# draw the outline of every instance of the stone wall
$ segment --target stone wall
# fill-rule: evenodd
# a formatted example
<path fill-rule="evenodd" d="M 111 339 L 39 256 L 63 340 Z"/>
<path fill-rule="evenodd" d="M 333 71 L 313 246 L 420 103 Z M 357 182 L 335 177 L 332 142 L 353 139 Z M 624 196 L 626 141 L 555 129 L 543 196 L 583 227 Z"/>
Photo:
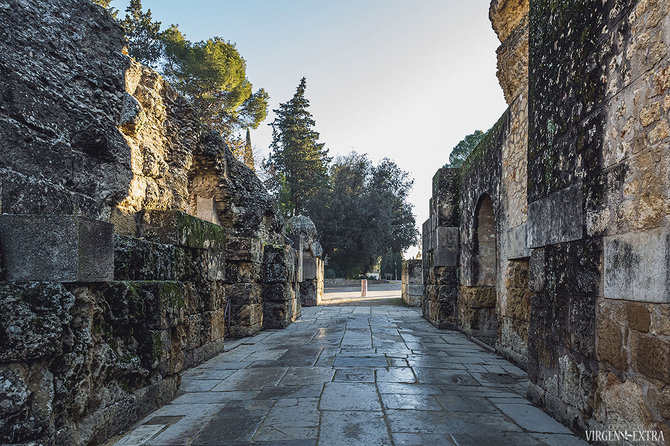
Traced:
<path fill-rule="evenodd" d="M 667 0 L 558 2 L 541 0 L 531 2 L 494 0 L 489 15 L 502 44 L 498 51 L 498 74 L 509 108 L 454 177 L 460 178 L 445 189 L 432 191 L 431 216 L 437 202 L 458 200 L 459 290 L 453 281 L 449 291 L 457 290 L 458 327 L 471 335 L 490 339 L 498 351 L 528 370 L 530 398 L 578 433 L 589 429 L 662 431 L 669 438 L 670 341 L 667 321 L 670 301 L 670 10 Z M 435 278 L 435 217 L 424 224 L 425 278 Z M 425 317 L 439 325 L 444 318 L 438 312 L 424 311 Z M 423 308 L 436 299 L 427 285 Z M 490 284 L 491 259 L 495 264 L 495 283 Z M 491 212 L 495 221 L 495 233 L 490 232 Z M 495 254 L 488 243 L 495 237 Z"/>
<path fill-rule="evenodd" d="M 534 283 L 533 310 L 537 301 L 549 306 L 552 314 L 531 314 L 533 353 L 529 358 L 533 365 L 531 395 L 562 420 L 576 428 L 645 429 L 669 432 L 666 389 L 670 379 L 667 364 L 669 348 L 663 321 L 670 301 L 668 239 L 670 221 L 669 128 L 668 119 L 670 74 L 670 19 L 667 1 L 593 2 L 562 10 L 542 1 L 532 6 L 530 58 L 538 61 L 530 75 L 531 90 L 529 154 L 529 177 L 538 179 L 529 185 L 529 222 L 533 220 L 533 256 L 530 263 L 531 279 Z M 564 216 L 551 231 L 540 218 L 552 209 Z M 547 60 L 574 69 L 558 72 L 542 65 Z M 560 34 L 564 37 L 558 46 L 548 42 Z M 551 27 L 541 26 L 548 21 L 557 24 Z M 546 339 L 553 339 L 548 350 Z"/>
<path fill-rule="evenodd" d="M 106 11 L 87 0 L 9 0 L 0 2 L 0 94 L 0 252 L 0 301 L 7 310 L 0 316 L 0 443 L 79 444 L 99 443 L 174 396 L 180 384 L 180 372 L 223 351 L 225 335 L 246 336 L 265 328 L 284 328 L 300 315 L 296 252 L 287 241 L 274 202 L 253 172 L 235 159 L 219 136 L 197 120 L 191 105 L 156 73 L 123 55 L 123 32 Z"/>
<path fill-rule="evenodd" d="M 457 307 L 459 267 L 459 236 L 458 232 L 459 212 L 459 174 L 456 169 L 442 168 L 436 172 L 433 178 L 433 193 L 430 202 L 430 217 L 422 226 L 422 257 L 423 283 L 425 288 L 422 309 L 424 317 L 439 328 L 457 328 Z"/>
<path fill-rule="evenodd" d="M 411 259 L 402 261 L 401 292 L 401 297 L 405 304 L 409 306 L 422 306 L 424 290 L 422 274 L 422 260 Z"/>

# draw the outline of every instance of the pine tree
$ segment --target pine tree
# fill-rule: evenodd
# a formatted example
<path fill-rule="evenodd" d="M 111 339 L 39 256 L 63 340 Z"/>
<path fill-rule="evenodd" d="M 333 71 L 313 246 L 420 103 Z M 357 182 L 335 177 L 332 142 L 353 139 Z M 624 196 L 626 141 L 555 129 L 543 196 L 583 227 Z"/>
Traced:
<path fill-rule="evenodd" d="M 244 152 L 244 163 L 253 171 L 255 171 L 253 152 L 251 141 L 250 129 L 248 127 L 246 130 L 246 140 Z"/>
<path fill-rule="evenodd" d="M 306 204 L 328 180 L 328 165 L 331 159 L 323 143 L 318 142 L 319 133 L 314 130 L 315 122 L 311 114 L 308 110 L 309 102 L 305 96 L 306 84 L 306 78 L 303 76 L 292 99 L 280 105 L 274 112 L 277 118 L 270 124 L 273 129 L 272 151 L 265 167 L 269 171 L 281 176 L 286 182 L 276 182 L 288 189 L 284 191 L 276 191 L 279 197 L 286 197 L 288 203 L 280 203 L 281 207 L 294 214 L 303 212 Z"/>
<path fill-rule="evenodd" d="M 152 15 L 150 9 L 143 13 L 141 0 L 131 0 L 129 5 L 126 9 L 126 16 L 121 22 L 126 34 L 129 54 L 132 57 L 138 62 L 153 68 L 157 68 L 162 52 L 160 37 L 160 29 L 161 23 L 152 21 Z"/>
<path fill-rule="evenodd" d="M 175 24 L 160 35 L 165 50 L 162 68 L 162 74 L 178 91 L 191 101 L 202 120 L 216 130 L 232 145 L 236 144 L 234 140 L 239 130 L 249 127 L 255 129 L 266 118 L 269 95 L 262 88 L 253 93 L 251 82 L 246 78 L 246 63 L 233 44 L 218 37 L 214 37 L 207 40 L 193 43 L 187 40 Z M 244 141 L 240 138 L 244 149 Z"/>

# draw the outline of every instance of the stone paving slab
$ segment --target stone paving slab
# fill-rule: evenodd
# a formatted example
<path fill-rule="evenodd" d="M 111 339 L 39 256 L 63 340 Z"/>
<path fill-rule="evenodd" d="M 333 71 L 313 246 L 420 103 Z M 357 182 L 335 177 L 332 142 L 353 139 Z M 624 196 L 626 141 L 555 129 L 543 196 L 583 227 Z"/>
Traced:
<path fill-rule="evenodd" d="M 126 435 L 114 441 L 124 446 L 203 445 L 496 445 L 583 445 L 587 444 L 525 399 L 527 379 L 523 371 L 458 332 L 437 329 L 424 320 L 416 309 L 375 303 L 369 306 L 358 302 L 354 306 L 344 304 L 303 308 L 302 318 L 283 330 L 269 330 L 253 337 L 226 343 L 228 351 L 183 374 L 181 396 L 148 416 Z"/>

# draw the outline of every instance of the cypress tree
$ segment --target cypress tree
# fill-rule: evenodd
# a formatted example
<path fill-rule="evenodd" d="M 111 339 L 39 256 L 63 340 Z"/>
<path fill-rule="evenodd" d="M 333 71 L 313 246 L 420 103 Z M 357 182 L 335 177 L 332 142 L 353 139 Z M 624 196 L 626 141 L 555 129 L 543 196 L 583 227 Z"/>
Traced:
<path fill-rule="evenodd" d="M 246 140 L 244 152 L 244 163 L 253 171 L 255 171 L 253 152 L 251 141 L 250 130 L 248 127 L 246 130 Z"/>
<path fill-rule="evenodd" d="M 301 213 L 305 211 L 305 205 L 328 180 L 328 165 L 331 159 L 328 155 L 328 150 L 324 147 L 324 143 L 318 142 L 319 133 L 314 130 L 315 122 L 311 114 L 308 110 L 309 102 L 305 96 L 306 84 L 306 78 L 303 76 L 292 99 L 280 105 L 274 112 L 276 116 L 275 120 L 270 124 L 273 129 L 273 139 L 271 145 L 271 153 L 265 167 L 276 176 L 280 177 L 283 181 L 278 181 L 279 187 L 287 189 L 276 191 L 280 201 L 285 200 L 280 206 L 291 214 Z"/>

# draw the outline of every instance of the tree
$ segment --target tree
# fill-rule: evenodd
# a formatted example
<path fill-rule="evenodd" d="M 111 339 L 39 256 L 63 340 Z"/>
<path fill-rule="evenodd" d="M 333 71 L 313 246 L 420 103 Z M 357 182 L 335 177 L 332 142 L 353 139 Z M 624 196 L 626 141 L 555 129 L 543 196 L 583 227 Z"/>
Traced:
<path fill-rule="evenodd" d="M 158 68 L 160 58 L 162 54 L 160 30 L 161 23 L 152 21 L 152 14 L 150 9 L 143 13 L 141 0 L 131 0 L 129 5 L 126 9 L 126 14 L 124 19 L 120 22 L 124 29 L 128 45 L 128 54 L 138 62 L 153 68 Z"/>
<path fill-rule="evenodd" d="M 449 162 L 443 167 L 451 167 L 453 168 L 460 167 L 472 151 L 479 143 L 483 139 L 486 134 L 480 130 L 475 130 L 475 132 L 468 135 L 453 148 L 449 158 Z"/>
<path fill-rule="evenodd" d="M 248 127 L 246 130 L 246 139 L 244 153 L 244 163 L 253 171 L 255 171 L 253 151 L 251 141 L 250 129 Z"/>
<path fill-rule="evenodd" d="M 214 128 L 227 139 L 233 138 L 237 131 L 249 127 L 255 129 L 266 118 L 269 95 L 262 88 L 253 93 L 253 86 L 246 77 L 246 63 L 233 44 L 215 36 L 205 41 L 193 43 L 187 40 L 175 24 L 160 35 L 164 46 L 163 75 L 175 88 L 192 102 L 202 121 Z"/>
<path fill-rule="evenodd" d="M 306 84 L 306 79 L 303 76 L 292 99 L 280 105 L 274 112 L 276 116 L 275 120 L 270 124 L 273 129 L 273 139 L 271 145 L 271 154 L 265 164 L 266 169 L 274 176 L 274 191 L 279 197 L 284 196 L 289 202 L 279 204 L 293 214 L 304 212 L 307 203 L 327 181 L 328 165 L 332 159 L 328 157 L 328 152 L 323 143 L 318 142 L 319 133 L 314 130 L 315 122 L 311 114 L 308 110 L 309 102 L 305 96 Z M 284 180 L 283 186 L 276 178 L 280 174 Z M 277 189 L 279 187 L 287 188 L 283 192 Z"/>
<path fill-rule="evenodd" d="M 352 152 L 349 156 L 338 158 L 331 168 L 329 181 L 308 203 L 308 213 L 318 228 L 324 250 L 329 260 L 329 269 L 333 269 L 336 276 L 355 277 L 366 272 L 384 254 L 390 252 L 400 253 L 416 242 L 418 234 L 411 206 L 406 200 L 413 182 L 392 160 L 384 159 L 376 167 L 363 155 Z"/>
<path fill-rule="evenodd" d="M 389 251 L 381 256 L 380 267 L 380 278 L 385 278 L 386 274 L 390 274 L 392 279 L 398 280 L 397 279 L 401 278 L 402 270 L 402 253 Z"/>

